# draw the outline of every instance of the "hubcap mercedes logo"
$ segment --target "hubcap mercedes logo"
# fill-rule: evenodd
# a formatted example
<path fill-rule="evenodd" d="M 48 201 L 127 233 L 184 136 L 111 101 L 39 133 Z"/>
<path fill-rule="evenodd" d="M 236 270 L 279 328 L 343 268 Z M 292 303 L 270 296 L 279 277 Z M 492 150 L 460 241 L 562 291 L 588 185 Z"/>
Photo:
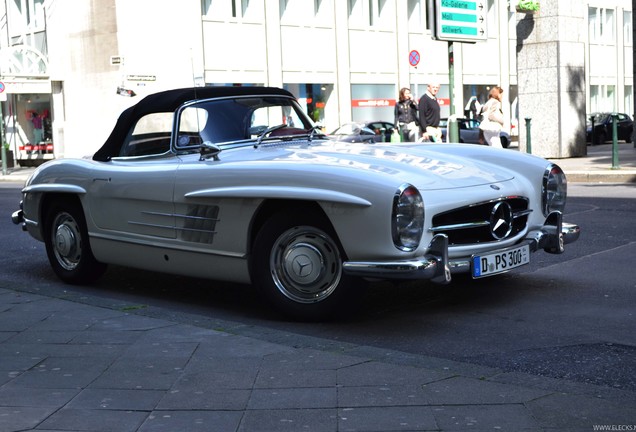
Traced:
<path fill-rule="evenodd" d="M 511 233 L 513 225 L 513 215 L 511 207 L 507 202 L 497 202 L 492 209 L 490 219 L 490 229 L 493 237 L 498 240 L 505 238 Z"/>
<path fill-rule="evenodd" d="M 311 273 L 313 268 L 311 260 L 307 256 L 303 255 L 298 255 L 300 256 L 295 257 L 293 267 L 296 274 L 300 277 L 306 277 Z"/>

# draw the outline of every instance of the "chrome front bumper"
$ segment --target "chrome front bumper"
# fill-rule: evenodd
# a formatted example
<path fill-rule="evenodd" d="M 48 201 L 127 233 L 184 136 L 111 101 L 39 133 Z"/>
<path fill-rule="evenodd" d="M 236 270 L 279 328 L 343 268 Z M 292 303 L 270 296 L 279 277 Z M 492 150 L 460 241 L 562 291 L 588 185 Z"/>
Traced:
<path fill-rule="evenodd" d="M 451 279 L 451 273 L 465 273 L 471 271 L 471 256 L 448 259 L 448 237 L 442 233 L 434 236 L 430 244 L 426 255 L 403 261 L 369 262 L 344 262 L 344 270 L 346 274 L 362 277 L 384 279 L 427 279 L 437 283 L 448 283 Z M 549 253 L 558 254 L 562 253 L 565 245 L 576 241 L 580 235 L 580 229 L 578 225 L 565 223 L 562 222 L 560 213 L 555 212 L 549 215 L 543 227 L 539 230 L 530 231 L 519 245 L 529 243 L 531 252 L 543 250 Z"/>

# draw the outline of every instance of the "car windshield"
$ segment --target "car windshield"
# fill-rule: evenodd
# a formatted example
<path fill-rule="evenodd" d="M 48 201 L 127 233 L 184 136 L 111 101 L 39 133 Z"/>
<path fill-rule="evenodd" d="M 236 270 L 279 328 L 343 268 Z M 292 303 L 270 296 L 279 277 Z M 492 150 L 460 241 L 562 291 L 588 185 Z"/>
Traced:
<path fill-rule="evenodd" d="M 593 118 L 595 124 L 605 123 L 607 120 L 610 114 L 608 113 L 593 113 L 588 119 L 587 123 L 591 125 L 591 118 Z"/>
<path fill-rule="evenodd" d="M 311 134 L 315 126 L 293 98 L 273 96 L 252 96 L 202 101 L 185 106 L 179 112 L 177 147 L 182 148 L 206 142 L 217 144 L 268 139 L 279 139 L 283 137 Z"/>

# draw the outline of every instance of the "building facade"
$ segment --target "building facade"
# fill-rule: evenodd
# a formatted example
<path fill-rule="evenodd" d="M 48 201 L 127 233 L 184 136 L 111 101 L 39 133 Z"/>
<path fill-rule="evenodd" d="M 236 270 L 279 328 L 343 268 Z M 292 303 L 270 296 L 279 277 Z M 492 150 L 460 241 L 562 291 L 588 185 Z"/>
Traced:
<path fill-rule="evenodd" d="M 494 84 L 504 88 L 504 108 L 511 135 L 525 135 L 523 118 L 532 116 L 533 124 L 546 125 L 550 120 L 537 103 L 525 104 L 519 93 L 520 80 L 525 97 L 547 90 L 539 81 L 534 87 L 525 87 L 527 66 L 517 64 L 524 40 L 520 40 L 519 29 L 530 26 L 534 38 L 541 38 L 537 28 L 550 28 L 553 11 L 550 6 L 558 3 L 561 17 L 565 5 L 575 20 L 565 19 L 551 39 L 573 42 L 580 60 L 582 104 L 569 122 L 576 137 L 589 113 L 600 110 L 633 113 L 633 46 L 632 5 L 625 0 L 541 0 L 541 9 L 531 18 L 516 11 L 513 0 L 476 0 L 485 4 L 486 37 L 472 44 L 434 40 L 431 36 L 432 15 L 429 11 L 429 0 L 167 0 L 1 0 L 0 7 L 0 97 L 6 142 L 19 158 L 41 160 L 56 157 L 82 157 L 94 153 L 106 139 L 120 112 L 147 94 L 170 88 L 211 85 L 264 85 L 284 87 L 293 92 L 310 115 L 329 132 L 347 121 L 372 120 L 393 121 L 393 109 L 400 87 L 409 87 L 419 99 L 429 82 L 442 84 L 439 96 L 443 116 L 466 114 L 471 100 L 486 101 L 488 91 Z M 564 154 L 548 146 L 539 148 L 542 157 L 552 157 Z M 567 98 L 567 92 L 546 92 L 553 98 Z M 452 51 L 453 74 L 449 74 L 449 47 Z M 535 48 L 525 44 L 527 53 Z"/>

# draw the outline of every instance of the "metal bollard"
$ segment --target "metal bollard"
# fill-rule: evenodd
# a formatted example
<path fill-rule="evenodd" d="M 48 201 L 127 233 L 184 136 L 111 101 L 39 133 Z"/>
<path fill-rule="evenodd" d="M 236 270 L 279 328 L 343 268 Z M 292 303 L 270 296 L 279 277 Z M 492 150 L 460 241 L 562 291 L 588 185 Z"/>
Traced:
<path fill-rule="evenodd" d="M 617 127 L 617 123 L 618 113 L 611 113 L 612 121 L 612 169 L 619 169 L 618 151 L 617 134 L 618 136 Z"/>
<path fill-rule="evenodd" d="M 526 127 L 526 153 L 530 154 L 532 153 L 531 140 L 531 118 L 529 117 L 525 117 Z"/>
<path fill-rule="evenodd" d="M 0 141 L 1 150 L 2 168 L 2 175 L 7 175 L 7 152 L 5 147 L 1 140 Z"/>
<path fill-rule="evenodd" d="M 458 123 L 455 116 L 451 116 L 448 120 L 447 138 L 447 142 L 452 143 L 460 143 L 460 137 L 459 132 Z"/>

